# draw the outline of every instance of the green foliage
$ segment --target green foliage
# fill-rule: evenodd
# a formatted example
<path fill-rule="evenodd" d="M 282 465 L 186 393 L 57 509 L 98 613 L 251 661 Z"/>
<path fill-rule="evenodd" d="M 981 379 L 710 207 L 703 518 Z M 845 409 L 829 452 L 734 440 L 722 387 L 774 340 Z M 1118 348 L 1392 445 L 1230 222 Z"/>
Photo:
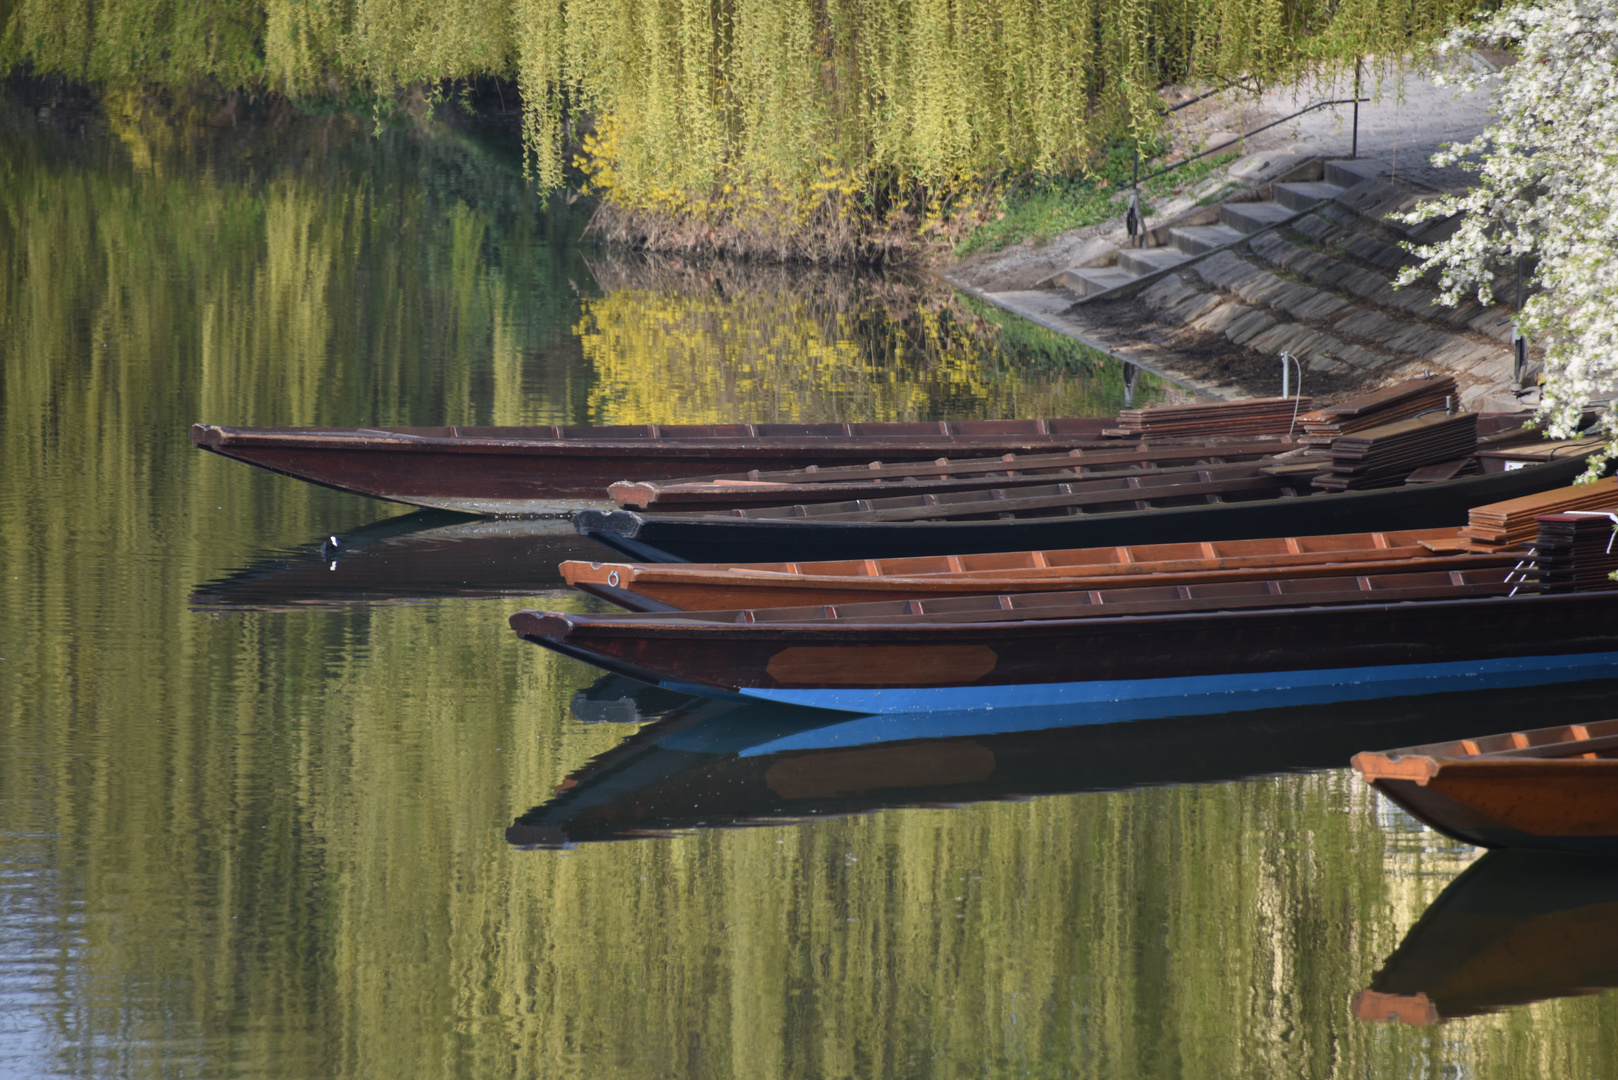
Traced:
<path fill-rule="evenodd" d="M 613 212 L 694 224 L 680 243 L 719 249 L 748 234 L 787 237 L 780 252 L 814 257 L 867 252 L 878 233 L 950 234 L 960 213 L 1009 178 L 1069 176 L 1117 137 L 1148 137 L 1159 129 L 1161 103 L 1154 91 L 1167 79 L 1270 81 L 1342 67 L 1367 54 L 1401 58 L 1479 7 L 1478 0 L 851 0 L 732 0 L 718 5 L 659 0 L 16 0 L 1 6 L 0 67 L 22 65 L 101 83 L 218 84 L 328 99 L 354 86 L 383 103 L 408 90 L 486 74 L 515 75 L 522 89 L 530 173 L 542 189 L 561 186 L 573 132 L 586 130 L 584 165 Z"/>

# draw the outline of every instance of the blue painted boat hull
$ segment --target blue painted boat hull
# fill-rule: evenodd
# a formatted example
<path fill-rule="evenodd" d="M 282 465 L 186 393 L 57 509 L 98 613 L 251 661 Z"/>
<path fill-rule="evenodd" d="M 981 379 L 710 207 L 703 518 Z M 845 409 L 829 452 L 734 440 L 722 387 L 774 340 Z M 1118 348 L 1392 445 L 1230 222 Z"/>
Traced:
<path fill-rule="evenodd" d="M 1085 723 L 1112 723 L 1171 716 L 1207 715 L 1241 710 L 1318 705 L 1399 696 L 1522 687 L 1618 677 L 1618 652 L 1508 658 L 1489 660 L 1130 680 L 1101 680 L 979 687 L 783 689 L 751 688 L 715 695 L 866 714 L 936 714 L 941 724 L 937 734 L 948 734 L 947 715 L 974 726 L 978 721 L 965 719 L 974 711 L 1004 709 L 1029 709 L 1052 709 L 1052 726 L 1074 726 L 1076 708 Z M 699 695 L 704 689 L 690 684 L 664 684 L 670 688 Z"/>

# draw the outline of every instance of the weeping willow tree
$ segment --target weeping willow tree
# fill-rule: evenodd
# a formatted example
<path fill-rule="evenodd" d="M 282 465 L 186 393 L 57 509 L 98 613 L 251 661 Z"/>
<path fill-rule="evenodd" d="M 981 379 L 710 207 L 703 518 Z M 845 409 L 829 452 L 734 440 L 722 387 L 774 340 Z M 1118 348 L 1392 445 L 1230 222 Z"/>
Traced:
<path fill-rule="evenodd" d="M 189 85 L 204 81 L 309 99 L 366 95 L 380 101 L 414 86 L 442 90 L 458 80 L 487 75 L 514 76 L 521 90 L 529 171 L 541 189 L 562 186 L 571 156 L 602 199 L 608 233 L 656 247 L 814 258 L 874 257 L 940 231 L 1001 178 L 1082 170 L 1110 139 L 1148 136 L 1162 120 L 1157 88 L 1170 80 L 1263 83 L 1345 67 L 1366 56 L 1406 57 L 1481 7 L 1476 0 L 688 0 L 1 0 L 0 63 L 106 84 Z"/>

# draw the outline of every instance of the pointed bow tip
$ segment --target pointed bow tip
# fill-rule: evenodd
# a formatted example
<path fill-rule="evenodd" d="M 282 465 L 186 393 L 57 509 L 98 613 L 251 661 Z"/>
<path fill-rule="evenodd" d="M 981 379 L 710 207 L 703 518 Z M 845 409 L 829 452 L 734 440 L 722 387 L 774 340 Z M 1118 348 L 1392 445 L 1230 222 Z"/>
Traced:
<path fill-rule="evenodd" d="M 1440 763 L 1430 756 L 1395 751 L 1383 752 L 1364 751 L 1354 755 L 1349 764 L 1368 782 L 1373 784 L 1380 780 L 1397 780 L 1412 781 L 1423 787 L 1440 771 Z"/>
<path fill-rule="evenodd" d="M 513 614 L 509 620 L 509 625 L 520 636 L 526 639 L 542 639 L 559 641 L 566 637 L 573 625 L 565 614 L 541 612 L 530 610 L 522 610 Z"/>
<path fill-rule="evenodd" d="M 190 427 L 190 440 L 195 447 L 210 447 L 218 445 L 222 438 L 223 429 L 215 425 L 196 423 Z"/>
<path fill-rule="evenodd" d="M 576 513 L 573 518 L 575 530 L 581 535 L 588 536 L 594 533 L 617 535 L 633 538 L 637 535 L 642 519 L 638 513 L 626 510 L 603 510 L 587 509 Z"/>

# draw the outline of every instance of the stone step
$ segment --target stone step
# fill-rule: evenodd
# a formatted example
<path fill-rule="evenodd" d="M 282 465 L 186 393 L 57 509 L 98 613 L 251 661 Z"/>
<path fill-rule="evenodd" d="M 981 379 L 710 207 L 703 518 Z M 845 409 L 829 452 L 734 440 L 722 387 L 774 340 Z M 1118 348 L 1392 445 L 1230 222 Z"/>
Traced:
<path fill-rule="evenodd" d="M 1386 163 L 1371 159 L 1338 159 L 1324 162 L 1324 182 L 1346 189 L 1354 186 L 1368 179 L 1376 178 L 1389 170 Z"/>
<path fill-rule="evenodd" d="M 1095 295 L 1138 280 L 1137 275 L 1109 266 L 1099 267 L 1069 267 L 1056 276 L 1059 283 L 1082 297 Z"/>
<path fill-rule="evenodd" d="M 1190 226 L 1170 229 L 1170 236 L 1173 247 L 1189 255 L 1201 255 L 1239 242 L 1247 235 L 1224 225 Z"/>
<path fill-rule="evenodd" d="M 1304 211 L 1310 209 L 1319 203 L 1330 199 L 1346 190 L 1338 185 L 1321 182 L 1297 182 L 1274 184 L 1275 201 L 1292 211 Z"/>
<path fill-rule="evenodd" d="M 1436 293 L 1417 284 L 1394 290 L 1391 275 L 1370 270 L 1338 257 L 1344 251 L 1361 258 L 1386 254 L 1397 256 L 1404 254 L 1372 238 L 1345 230 L 1321 228 L 1321 220 L 1307 214 L 1294 226 L 1301 235 L 1315 237 L 1328 250 L 1320 251 L 1297 245 L 1278 232 L 1254 239 L 1249 249 L 1261 261 L 1282 269 L 1304 281 L 1340 293 L 1351 294 L 1385 309 L 1459 330 L 1489 333 L 1478 324 L 1484 310 L 1471 300 L 1454 309 L 1435 304 Z"/>
<path fill-rule="evenodd" d="M 1227 203 L 1222 205 L 1220 211 L 1220 223 L 1247 235 L 1258 233 L 1294 216 L 1295 212 L 1273 202 L 1251 202 L 1247 203 Z"/>
<path fill-rule="evenodd" d="M 1156 248 L 1126 249 L 1119 252 L 1116 262 L 1116 268 L 1137 277 L 1173 268 L 1189 260 L 1192 256 L 1174 247 L 1160 247 Z"/>

